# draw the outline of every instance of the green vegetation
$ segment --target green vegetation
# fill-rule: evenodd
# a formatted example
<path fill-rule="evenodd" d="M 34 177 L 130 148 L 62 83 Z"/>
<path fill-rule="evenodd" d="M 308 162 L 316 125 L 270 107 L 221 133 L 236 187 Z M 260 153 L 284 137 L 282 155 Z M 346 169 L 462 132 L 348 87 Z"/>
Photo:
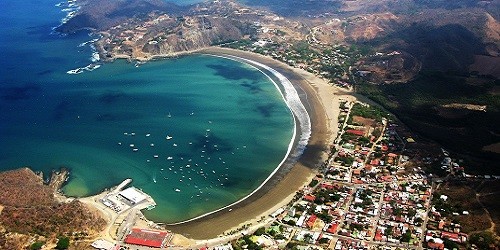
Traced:
<path fill-rule="evenodd" d="M 309 183 L 309 187 L 313 187 L 317 185 L 319 182 L 317 179 L 314 179 Z"/>
<path fill-rule="evenodd" d="M 411 238 L 411 234 L 410 230 L 406 231 L 401 237 L 401 242 L 408 242 L 410 241 L 412 237 Z"/>
<path fill-rule="evenodd" d="M 494 245 L 499 242 L 496 242 L 494 236 L 491 232 L 487 231 L 486 232 L 482 232 L 473 234 L 470 236 L 469 241 L 470 244 L 474 244 L 480 249 L 491 249 L 490 246 Z"/>
<path fill-rule="evenodd" d="M 261 235 L 265 234 L 266 230 L 265 227 L 261 227 L 257 229 L 254 233 L 254 235 L 260 236 Z"/>
<path fill-rule="evenodd" d="M 29 246 L 31 247 L 28 249 L 33 250 L 37 250 L 42 248 L 45 243 L 43 242 L 38 241 L 36 242 Z"/>
<path fill-rule="evenodd" d="M 357 86 L 358 93 L 362 94 L 377 102 L 396 115 L 399 119 L 413 130 L 427 138 L 432 139 L 455 152 L 468 155 L 468 167 L 467 172 L 479 172 L 492 174 L 500 173 L 497 167 L 498 155 L 482 151 L 482 147 L 496 142 L 500 139 L 498 126 L 500 114 L 500 98 L 494 94 L 500 85 L 500 81 L 484 76 L 465 75 L 454 72 L 428 71 L 422 71 L 413 81 L 404 84 L 384 85 L 374 85 L 361 80 Z M 462 108 L 445 108 L 441 106 L 454 103 L 463 104 L 486 105 L 486 111 L 475 111 Z M 378 114 L 369 114 L 373 117 Z"/>
<path fill-rule="evenodd" d="M 355 103 L 352 108 L 351 111 L 351 116 L 359 116 L 367 118 L 375 119 L 376 121 L 381 122 L 382 118 L 390 116 L 390 115 L 379 107 L 378 106 L 370 105 L 372 106 L 363 105 L 359 103 Z"/>
<path fill-rule="evenodd" d="M 337 161 L 342 162 L 343 167 L 344 166 L 348 166 L 352 165 L 353 161 L 354 163 L 354 158 L 352 157 L 338 157 L 334 160 Z"/>
<path fill-rule="evenodd" d="M 66 249 L 70 246 L 69 245 L 70 242 L 68 237 L 60 237 L 58 240 L 57 244 L 55 248 L 61 250 Z"/>
<path fill-rule="evenodd" d="M 322 238 L 317 241 L 321 244 L 326 244 L 330 242 L 330 239 L 326 238 Z"/>

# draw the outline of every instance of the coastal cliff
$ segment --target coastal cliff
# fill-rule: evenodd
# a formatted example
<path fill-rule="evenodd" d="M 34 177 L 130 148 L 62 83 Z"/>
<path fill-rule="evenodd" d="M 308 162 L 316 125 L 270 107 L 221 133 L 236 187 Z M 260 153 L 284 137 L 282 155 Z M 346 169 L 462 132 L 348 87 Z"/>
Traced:
<path fill-rule="evenodd" d="M 240 27 L 244 24 L 232 20 L 224 19 L 217 19 L 209 17 L 196 17 L 194 18 L 190 18 L 190 25 L 188 26 L 181 25 L 175 33 L 168 34 L 162 33 L 156 36 L 142 47 L 142 52 L 152 55 L 159 54 L 167 54 L 182 51 L 188 51 L 210 46 L 219 43 L 241 39 L 244 34 Z"/>
<path fill-rule="evenodd" d="M 223 1 L 186 6 L 179 6 L 161 1 L 149 0 L 128 0 L 121 3 L 113 2 L 104 2 L 97 0 L 79 1 L 79 8 L 74 15 L 55 30 L 59 32 L 69 34 L 82 29 L 90 29 L 101 37 L 95 44 L 103 60 L 112 60 L 116 58 L 122 58 L 142 60 L 146 60 L 159 55 L 164 56 L 180 52 L 191 51 L 227 42 L 235 41 L 256 34 L 256 29 L 253 24 L 265 15 L 262 11 L 254 11 L 248 12 L 239 10 L 244 8 L 239 4 L 233 1 Z"/>
<path fill-rule="evenodd" d="M 8 234 L 0 233 L 0 249 L 26 249 L 29 247 L 24 244 L 37 241 L 49 243 L 56 241 L 57 237 L 63 236 L 74 237 L 81 239 L 89 237 L 90 238 L 104 227 L 105 221 L 95 212 L 90 210 L 80 202 L 76 200 L 65 202 L 58 202 L 55 196 L 55 192 L 66 179 L 66 171 L 53 172 L 51 179 L 50 184 L 44 184 L 43 179 L 28 168 L 23 168 L 15 170 L 7 171 L 0 173 L 0 232 L 9 232 Z"/>

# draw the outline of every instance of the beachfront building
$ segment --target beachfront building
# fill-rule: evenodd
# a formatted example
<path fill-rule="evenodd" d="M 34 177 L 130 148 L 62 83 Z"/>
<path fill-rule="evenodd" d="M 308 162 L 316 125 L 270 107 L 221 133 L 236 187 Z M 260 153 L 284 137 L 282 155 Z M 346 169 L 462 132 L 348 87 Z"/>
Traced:
<path fill-rule="evenodd" d="M 169 240 L 172 237 L 169 233 L 161 231 L 149 230 L 147 229 L 133 228 L 129 234 L 125 238 L 124 242 L 127 244 L 137 245 L 151 247 L 159 248 L 163 247 L 168 244 Z"/>
<path fill-rule="evenodd" d="M 120 192 L 119 195 L 124 198 L 133 205 L 136 204 L 137 204 L 145 200 L 147 197 L 146 195 L 135 188 L 134 187 L 130 187 Z"/>

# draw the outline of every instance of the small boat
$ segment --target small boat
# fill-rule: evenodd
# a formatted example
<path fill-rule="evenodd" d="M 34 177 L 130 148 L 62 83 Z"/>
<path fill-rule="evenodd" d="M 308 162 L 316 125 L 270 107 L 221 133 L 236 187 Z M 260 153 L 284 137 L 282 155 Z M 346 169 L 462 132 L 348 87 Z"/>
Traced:
<path fill-rule="evenodd" d="M 176 147 L 177 147 L 177 144 L 174 143 L 173 146 Z"/>
<path fill-rule="evenodd" d="M 145 135 L 147 136 L 145 137 L 148 137 L 152 134 L 149 133 Z"/>
<path fill-rule="evenodd" d="M 139 149 L 135 148 L 134 147 L 133 152 L 137 152 L 138 150 Z"/>
<path fill-rule="evenodd" d="M 136 146 L 133 144 L 128 145 L 131 147 L 132 147 Z"/>
<path fill-rule="evenodd" d="M 166 136 L 166 140 L 170 140 L 174 137 L 168 135 Z"/>
<path fill-rule="evenodd" d="M 149 145 L 152 147 L 154 147 L 154 144 L 152 143 Z"/>
<path fill-rule="evenodd" d="M 160 157 L 157 155 L 152 156 L 155 158 L 156 158 Z"/>
<path fill-rule="evenodd" d="M 170 111 L 167 116 L 169 118 L 173 117 L 171 116 Z"/>
<path fill-rule="evenodd" d="M 168 159 L 166 160 L 172 160 L 174 158 L 170 156 L 166 158 Z"/>
<path fill-rule="evenodd" d="M 178 189 L 175 189 L 175 192 L 180 192 L 182 190 Z"/>

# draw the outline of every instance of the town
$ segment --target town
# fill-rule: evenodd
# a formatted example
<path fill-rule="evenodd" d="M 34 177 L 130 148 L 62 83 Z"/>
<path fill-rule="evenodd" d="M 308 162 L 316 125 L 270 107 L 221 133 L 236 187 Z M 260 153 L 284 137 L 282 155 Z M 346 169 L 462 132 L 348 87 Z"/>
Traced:
<path fill-rule="evenodd" d="M 183 245 L 177 240 L 179 236 L 161 229 L 158 225 L 134 224 L 141 213 L 135 210 L 125 217 L 118 231 L 119 242 L 115 244 L 102 239 L 94 242 L 93 246 L 97 249 L 147 249 L 151 247 L 166 249 L 331 249 L 339 250 L 352 249 L 445 249 L 460 248 L 468 243 L 469 235 L 461 231 L 462 225 L 455 220 L 455 216 L 469 216 L 469 211 L 453 211 L 446 207 L 449 197 L 443 194 L 439 195 L 434 191 L 443 183 L 443 179 L 434 176 L 426 171 L 433 160 L 418 150 L 418 144 L 409 131 L 396 121 L 393 116 L 376 106 L 372 106 L 358 101 L 342 100 L 340 104 L 339 125 L 339 132 L 331 147 L 331 152 L 327 161 L 323 164 L 309 184 L 300 189 L 289 204 L 260 219 L 256 225 L 248 224 L 235 231 L 227 232 L 215 239 L 214 244 L 198 243 L 191 245 Z M 464 173 L 463 168 L 451 158 L 446 150 L 441 149 L 441 159 L 437 159 L 443 173 L 461 178 L 469 178 L 474 177 Z M 490 176 L 493 180 L 499 176 Z M 106 200 L 100 199 L 106 205 Z"/>

